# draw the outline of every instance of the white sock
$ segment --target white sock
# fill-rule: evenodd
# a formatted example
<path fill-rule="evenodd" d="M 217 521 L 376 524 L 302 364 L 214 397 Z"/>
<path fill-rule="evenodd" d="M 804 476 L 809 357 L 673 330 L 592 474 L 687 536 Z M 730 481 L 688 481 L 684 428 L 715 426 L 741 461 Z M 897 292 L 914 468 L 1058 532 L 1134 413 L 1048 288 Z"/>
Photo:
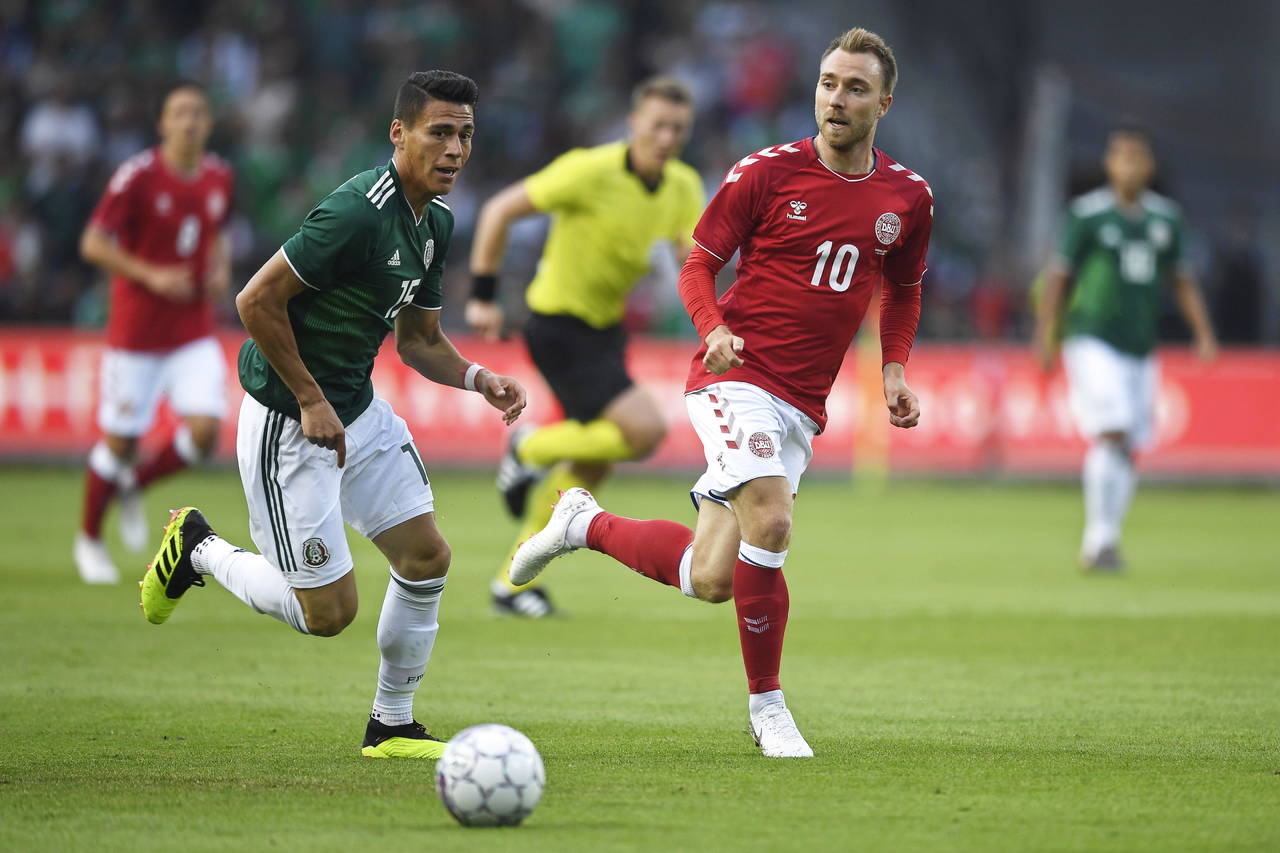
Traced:
<path fill-rule="evenodd" d="M 1086 554 L 1092 555 L 1105 546 L 1114 544 L 1113 519 L 1114 515 L 1111 508 L 1111 500 L 1114 490 L 1112 486 L 1112 455 L 1109 442 L 1098 441 L 1092 444 L 1086 452 L 1082 474 L 1085 514 L 1085 525 L 1082 548 Z"/>
<path fill-rule="evenodd" d="M 587 547 L 587 533 L 590 525 L 594 518 L 604 510 L 598 508 L 591 511 L 580 512 L 571 518 L 566 529 L 566 541 L 571 547 L 578 548 Z"/>
<path fill-rule="evenodd" d="M 679 571 L 680 587 L 683 594 L 688 597 L 697 599 L 697 594 L 693 586 L 691 578 L 692 554 L 692 543 L 683 552 L 679 567 Z"/>
<path fill-rule="evenodd" d="M 412 723 L 414 695 L 422 681 L 439 627 L 438 618 L 439 605 L 446 578 L 442 577 L 423 581 L 407 581 L 392 570 L 377 629 L 377 636 L 381 657 L 377 687 L 371 714 L 372 718 L 391 726 Z"/>
<path fill-rule="evenodd" d="M 1114 539 L 1118 544 L 1124 521 L 1136 487 L 1136 471 L 1131 456 L 1118 447 L 1111 445 L 1113 474 L 1110 485 L 1111 490 L 1109 504 Z"/>
<path fill-rule="evenodd" d="M 754 716 L 766 709 L 773 706 L 785 708 L 785 702 L 782 690 L 774 690 L 763 693 L 755 694 L 749 694 L 749 711 L 750 715 Z"/>
<path fill-rule="evenodd" d="M 192 565 L 201 574 L 210 574 L 225 588 L 255 611 L 272 616 L 303 634 L 309 633 L 302 608 L 295 594 L 278 569 L 262 556 L 239 548 L 215 535 L 196 546 L 192 553 Z"/>
<path fill-rule="evenodd" d="M 186 425 L 182 424 L 175 433 L 173 443 L 175 451 L 182 460 L 189 466 L 198 466 L 204 458 L 189 429 Z"/>
<path fill-rule="evenodd" d="M 105 441 L 99 441 L 92 449 L 88 458 L 88 467 L 96 474 L 104 480 L 114 483 L 128 485 L 132 484 L 133 468 L 131 461 L 117 456 L 111 451 Z"/>

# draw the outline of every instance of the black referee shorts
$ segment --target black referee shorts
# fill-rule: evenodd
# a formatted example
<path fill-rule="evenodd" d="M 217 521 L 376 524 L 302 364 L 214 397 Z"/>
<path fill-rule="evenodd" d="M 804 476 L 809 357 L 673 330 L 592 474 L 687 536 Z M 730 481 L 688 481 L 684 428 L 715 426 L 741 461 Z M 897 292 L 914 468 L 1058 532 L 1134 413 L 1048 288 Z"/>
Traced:
<path fill-rule="evenodd" d="M 524 327 L 525 338 L 532 360 L 548 383 L 562 407 L 567 418 L 584 422 L 596 419 L 612 401 L 635 384 L 626 372 L 625 359 L 626 334 L 619 324 L 599 330 L 573 316 L 531 313 Z"/>

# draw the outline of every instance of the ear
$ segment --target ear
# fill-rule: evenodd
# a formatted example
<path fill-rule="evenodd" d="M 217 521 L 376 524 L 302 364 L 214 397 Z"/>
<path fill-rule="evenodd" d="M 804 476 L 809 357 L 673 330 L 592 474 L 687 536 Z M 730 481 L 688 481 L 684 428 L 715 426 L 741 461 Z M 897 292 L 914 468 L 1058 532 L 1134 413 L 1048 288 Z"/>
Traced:
<path fill-rule="evenodd" d="M 894 99 L 893 95 L 886 95 L 881 98 L 879 108 L 877 114 L 877 119 L 882 118 L 888 111 Z"/>
<path fill-rule="evenodd" d="M 392 120 L 389 132 L 389 138 L 395 148 L 399 150 L 404 149 L 404 138 L 406 130 L 400 119 L 397 118 Z"/>

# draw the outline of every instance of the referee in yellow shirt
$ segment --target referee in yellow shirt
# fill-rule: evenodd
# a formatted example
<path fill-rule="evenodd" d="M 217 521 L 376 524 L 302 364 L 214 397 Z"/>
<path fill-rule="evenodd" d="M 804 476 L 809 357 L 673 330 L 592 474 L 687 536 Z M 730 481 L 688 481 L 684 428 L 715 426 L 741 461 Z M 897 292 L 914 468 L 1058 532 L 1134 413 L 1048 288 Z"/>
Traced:
<path fill-rule="evenodd" d="M 566 420 L 515 433 L 499 471 L 498 484 L 512 514 L 525 520 L 517 544 L 544 527 L 560 491 L 577 485 L 596 490 L 615 462 L 645 458 L 659 446 L 667 429 L 656 402 L 630 379 L 625 366 L 625 334 L 621 326 L 628 292 L 648 270 L 654 243 L 672 241 L 682 264 L 705 200 L 698 172 L 676 158 L 692 130 L 693 106 L 690 90 L 672 77 L 655 77 L 639 85 L 633 93 L 627 140 L 565 153 L 538 172 L 504 189 L 482 206 L 470 259 L 474 290 L 465 310 L 469 326 L 487 339 L 497 340 L 503 328 L 503 310 L 494 298 L 508 231 L 513 220 L 536 213 L 551 214 L 550 229 L 537 272 L 526 293 L 530 314 L 524 332 L 531 357 L 561 404 Z M 543 588 L 510 586 L 504 563 L 491 587 L 497 610 L 534 618 L 550 615 L 553 607 Z M 542 471 L 546 477 L 528 494 Z"/>

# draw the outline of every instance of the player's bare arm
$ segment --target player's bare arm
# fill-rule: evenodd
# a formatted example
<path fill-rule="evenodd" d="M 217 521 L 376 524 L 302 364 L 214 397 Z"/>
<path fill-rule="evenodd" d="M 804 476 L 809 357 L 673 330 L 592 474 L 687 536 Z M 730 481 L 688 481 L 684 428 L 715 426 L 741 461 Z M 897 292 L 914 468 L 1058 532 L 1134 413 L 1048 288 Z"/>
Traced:
<path fill-rule="evenodd" d="M 897 362 L 889 362 L 882 367 L 885 400 L 890 414 L 889 420 L 892 425 L 901 428 L 913 428 L 919 423 L 921 412 L 918 398 L 905 381 L 905 366 Z"/>
<path fill-rule="evenodd" d="M 466 379 L 472 363 L 460 354 L 440 327 L 440 311 L 410 308 L 397 315 L 395 328 L 397 351 L 403 362 L 428 379 L 439 384 L 461 388 L 466 387 Z M 525 389 L 516 379 L 482 368 L 470 378 L 473 386 L 489 403 L 502 412 L 504 421 L 508 426 L 517 419 L 525 407 L 527 400 Z"/>
<path fill-rule="evenodd" d="M 504 318 L 501 306 L 495 299 L 496 277 L 500 270 L 509 228 L 515 220 L 537 212 L 522 181 L 507 187 L 483 205 L 478 218 L 470 259 L 471 274 L 479 280 L 481 287 L 473 292 L 465 307 L 465 318 L 471 329 L 487 340 L 497 340 L 501 334 Z"/>
<path fill-rule="evenodd" d="M 1178 269 L 1173 278 L 1174 295 L 1179 309 L 1192 331 L 1197 356 L 1204 362 L 1212 361 L 1216 357 L 1218 346 L 1216 337 L 1198 282 L 1192 273 L 1185 269 Z"/>
<path fill-rule="evenodd" d="M 736 335 L 725 325 L 719 325 L 706 335 L 707 352 L 702 361 L 709 371 L 716 375 L 722 375 L 730 369 L 744 365 L 740 354 L 744 348 L 744 340 Z"/>
<path fill-rule="evenodd" d="M 213 299 L 221 300 L 230 289 L 231 275 L 231 254 L 229 238 L 225 232 L 219 232 L 211 248 L 207 275 L 205 280 L 206 294 Z"/>
<path fill-rule="evenodd" d="M 194 281 L 187 265 L 159 265 L 150 263 L 124 249 L 108 233 L 91 224 L 83 231 L 80 242 L 80 254 L 85 261 L 98 267 L 111 274 L 119 275 L 141 284 L 156 294 L 178 301 L 188 301 L 194 296 Z"/>
<path fill-rule="evenodd" d="M 276 252 L 250 280 L 236 298 L 236 306 L 242 322 L 269 363 L 294 395 L 299 404 L 303 434 L 310 443 L 336 451 L 338 468 L 346 465 L 345 428 L 318 384 L 301 359 L 288 314 L 287 305 L 290 300 L 304 292 L 306 287 L 289 266 L 281 250 Z"/>
<path fill-rule="evenodd" d="M 1033 343 L 1037 360 L 1042 369 L 1047 372 L 1052 369 L 1057 354 L 1059 343 L 1057 332 L 1065 299 L 1070 283 L 1070 274 L 1058 264 L 1053 264 L 1043 274 L 1043 289 L 1036 304 L 1036 320 Z"/>

